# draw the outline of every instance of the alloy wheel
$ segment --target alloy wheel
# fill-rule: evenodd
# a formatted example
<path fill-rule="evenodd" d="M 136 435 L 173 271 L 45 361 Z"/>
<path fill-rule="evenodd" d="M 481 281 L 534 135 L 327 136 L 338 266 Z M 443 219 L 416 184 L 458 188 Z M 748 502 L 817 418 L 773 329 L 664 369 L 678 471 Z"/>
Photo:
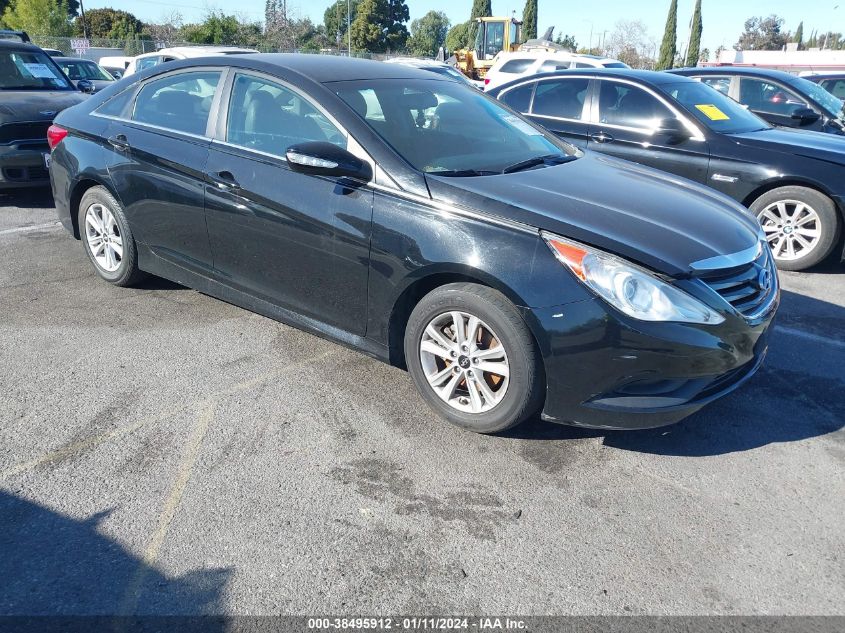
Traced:
<path fill-rule="evenodd" d="M 85 215 L 85 236 L 95 263 L 105 272 L 114 273 L 120 266 L 123 259 L 123 243 L 119 227 L 112 212 L 103 204 L 96 203 L 89 206 Z"/>
<path fill-rule="evenodd" d="M 450 311 L 433 318 L 426 327 L 420 341 L 419 350 L 422 369 L 430 386 L 439 398 L 458 411 L 476 414 L 488 412 L 500 404 L 507 391 L 509 383 L 509 363 L 507 354 L 500 338 L 487 324 L 475 316 L 461 311 Z"/>
<path fill-rule="evenodd" d="M 806 203 L 795 200 L 781 200 L 773 203 L 764 208 L 758 215 L 758 219 L 762 227 L 776 260 L 793 261 L 803 258 L 816 248 L 822 236 L 821 223 L 818 213 Z"/>

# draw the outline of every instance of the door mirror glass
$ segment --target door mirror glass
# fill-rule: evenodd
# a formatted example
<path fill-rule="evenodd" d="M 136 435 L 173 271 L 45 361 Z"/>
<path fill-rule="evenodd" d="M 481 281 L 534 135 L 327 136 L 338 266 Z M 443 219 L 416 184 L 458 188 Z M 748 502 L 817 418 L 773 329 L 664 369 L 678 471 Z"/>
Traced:
<path fill-rule="evenodd" d="M 359 181 L 368 182 L 372 179 L 372 170 L 370 165 L 345 149 L 328 142 L 308 142 L 293 145 L 287 148 L 285 155 L 288 164 L 293 171 L 304 174 L 351 178 Z"/>
<path fill-rule="evenodd" d="M 682 120 L 675 117 L 670 117 L 661 119 L 659 129 L 660 133 L 664 134 L 674 139 L 683 139 L 690 138 L 692 135 Z"/>
<path fill-rule="evenodd" d="M 798 107 L 791 113 L 791 119 L 796 122 L 798 126 L 805 126 L 810 125 L 816 122 L 820 119 L 820 114 L 810 108 L 802 107 Z"/>

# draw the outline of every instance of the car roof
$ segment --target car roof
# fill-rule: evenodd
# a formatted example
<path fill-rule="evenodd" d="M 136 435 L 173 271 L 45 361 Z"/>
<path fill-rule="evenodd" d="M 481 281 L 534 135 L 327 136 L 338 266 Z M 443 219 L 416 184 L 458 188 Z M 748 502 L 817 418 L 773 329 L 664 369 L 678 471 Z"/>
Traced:
<path fill-rule="evenodd" d="M 554 77 L 596 76 L 609 78 L 632 79 L 645 84 L 657 85 L 673 83 L 680 81 L 696 81 L 683 76 L 654 71 L 623 68 L 603 68 L 591 68 L 563 70 L 524 76 L 495 88 L 490 92 L 495 92 L 519 83 Z"/>
<path fill-rule="evenodd" d="M 57 56 L 52 58 L 55 61 L 77 62 L 81 62 L 97 64 L 95 61 L 88 59 L 76 57 L 64 56 Z"/>
<path fill-rule="evenodd" d="M 324 83 L 339 81 L 377 79 L 415 79 L 451 81 L 445 78 L 439 80 L 436 74 L 404 64 L 387 64 L 380 61 L 329 55 L 285 53 L 259 53 L 240 56 L 238 55 L 186 59 L 159 65 L 154 68 L 185 68 L 195 66 L 234 66 L 272 73 L 281 70 L 291 71 L 315 82 Z"/>
<path fill-rule="evenodd" d="M 43 52 L 41 48 L 33 44 L 29 43 L 0 38 L 0 49 L 16 50 L 23 51 L 32 51 Z"/>
<path fill-rule="evenodd" d="M 784 71 L 766 68 L 751 67 L 719 66 L 717 67 L 693 67 L 689 68 L 673 69 L 667 72 L 675 74 L 688 75 L 692 74 L 699 75 L 724 75 L 728 74 L 763 77 L 784 81 L 788 81 L 796 79 L 796 75 Z"/>

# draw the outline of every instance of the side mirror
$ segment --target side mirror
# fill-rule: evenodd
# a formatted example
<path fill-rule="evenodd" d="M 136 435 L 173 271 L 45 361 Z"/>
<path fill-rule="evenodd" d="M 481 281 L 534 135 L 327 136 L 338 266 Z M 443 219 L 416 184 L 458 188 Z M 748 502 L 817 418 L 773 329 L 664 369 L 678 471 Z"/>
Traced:
<path fill-rule="evenodd" d="M 293 171 L 304 174 L 341 177 L 346 177 L 365 182 L 371 181 L 373 176 L 372 169 L 370 165 L 346 150 L 331 143 L 325 142 L 308 142 L 290 146 L 286 151 L 286 159 L 288 164 Z"/>
<path fill-rule="evenodd" d="M 673 117 L 661 119 L 658 131 L 661 133 L 675 140 L 682 140 L 690 138 L 692 135 L 682 120 Z"/>
<path fill-rule="evenodd" d="M 818 121 L 821 117 L 819 113 L 809 108 L 803 107 L 799 107 L 791 113 L 791 119 L 796 122 L 799 127 L 810 125 Z"/>
<path fill-rule="evenodd" d="M 87 94 L 93 94 L 96 90 L 95 84 L 89 80 L 82 79 L 77 82 L 77 88 L 81 91 Z"/>

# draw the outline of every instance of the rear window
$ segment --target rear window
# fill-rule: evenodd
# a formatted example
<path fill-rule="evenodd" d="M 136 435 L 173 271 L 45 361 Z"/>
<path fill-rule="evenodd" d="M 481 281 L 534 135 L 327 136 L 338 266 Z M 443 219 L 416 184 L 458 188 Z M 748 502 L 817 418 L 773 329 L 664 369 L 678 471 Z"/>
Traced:
<path fill-rule="evenodd" d="M 628 68 L 630 67 L 626 64 L 621 62 L 607 62 L 602 65 L 606 68 Z"/>
<path fill-rule="evenodd" d="M 499 70 L 501 72 L 515 74 L 521 73 L 525 71 L 536 61 L 532 59 L 514 59 L 506 62 Z"/>

